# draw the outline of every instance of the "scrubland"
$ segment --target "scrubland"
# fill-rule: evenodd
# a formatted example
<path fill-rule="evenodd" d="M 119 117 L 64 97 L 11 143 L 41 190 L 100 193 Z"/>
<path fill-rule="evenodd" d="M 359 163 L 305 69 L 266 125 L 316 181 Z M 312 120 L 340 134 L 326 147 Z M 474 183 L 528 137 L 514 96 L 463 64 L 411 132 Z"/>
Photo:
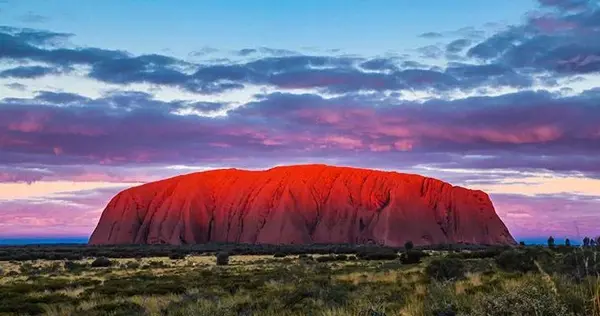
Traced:
<path fill-rule="evenodd" d="M 318 249 L 315 254 L 306 249 L 298 253 L 286 248 L 271 253 L 251 254 L 231 248 L 207 252 L 179 251 L 177 247 L 168 248 L 165 256 L 152 256 L 155 252 L 143 252 L 150 256 L 116 251 L 112 248 L 94 248 L 104 256 L 88 257 L 83 249 L 54 251 L 49 259 L 47 251 L 33 248 L 0 248 L 0 258 L 8 259 L 19 252 L 19 257 L 0 262 L 0 315 L 283 315 L 321 315 L 326 316 L 349 315 L 395 315 L 418 316 L 428 315 L 519 316 L 600 316 L 600 252 L 597 248 L 563 247 L 519 247 L 469 249 L 406 250 L 373 247 L 361 249 L 335 248 Z"/>

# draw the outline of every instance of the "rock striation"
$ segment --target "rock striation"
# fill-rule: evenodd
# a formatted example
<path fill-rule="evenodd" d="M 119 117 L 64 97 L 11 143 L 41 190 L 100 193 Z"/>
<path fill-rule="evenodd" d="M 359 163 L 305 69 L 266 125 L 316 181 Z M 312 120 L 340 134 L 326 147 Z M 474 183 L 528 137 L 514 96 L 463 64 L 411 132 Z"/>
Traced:
<path fill-rule="evenodd" d="M 450 243 L 491 244 L 514 244 L 515 240 L 496 213 L 491 201 L 486 193 L 451 185 L 436 179 L 410 174 L 324 165 L 296 165 L 279 167 L 261 171 L 253 171 L 234 169 L 222 169 L 183 175 L 127 189 L 119 193 L 108 203 L 89 241 L 90 244 L 191 244 L 215 242 L 281 244 L 338 243 L 373 243 L 399 247 L 409 240 L 418 245 Z"/>

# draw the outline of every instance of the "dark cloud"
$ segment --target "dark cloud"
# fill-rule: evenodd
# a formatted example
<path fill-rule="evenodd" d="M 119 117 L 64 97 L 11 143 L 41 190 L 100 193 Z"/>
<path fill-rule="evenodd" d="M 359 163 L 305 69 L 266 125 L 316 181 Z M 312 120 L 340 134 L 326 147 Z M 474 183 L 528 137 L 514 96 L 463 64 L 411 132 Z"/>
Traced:
<path fill-rule="evenodd" d="M 55 45 L 59 44 L 64 43 L 74 35 L 70 33 L 61 33 L 42 30 L 25 28 L 25 29 L 20 28 L 16 28 L 5 26 L 0 26 L 0 32 L 4 33 L 3 38 L 10 39 L 4 36 L 9 35 L 18 40 L 31 45 Z"/>
<path fill-rule="evenodd" d="M 584 9 L 597 0 L 537 0 L 542 7 L 550 7 L 555 8 L 566 11 L 573 10 L 579 10 Z"/>
<path fill-rule="evenodd" d="M 425 58 L 436 59 L 440 58 L 443 54 L 443 50 L 439 47 L 436 45 L 429 45 L 417 49 L 417 52 L 419 52 L 421 57 Z"/>
<path fill-rule="evenodd" d="M 446 51 L 449 53 L 458 53 L 462 51 L 471 44 L 471 40 L 467 39 L 458 39 L 449 43 L 446 47 Z"/>
<path fill-rule="evenodd" d="M 82 103 L 90 101 L 90 99 L 86 97 L 77 94 L 71 93 L 60 92 L 42 91 L 38 91 L 35 100 L 47 103 L 58 105 L 63 105 L 77 103 Z"/>
<path fill-rule="evenodd" d="M 28 79 L 37 78 L 52 74 L 58 74 L 62 72 L 61 70 L 54 67 L 34 66 L 21 66 L 1 71 L 0 72 L 0 78 L 19 78 Z"/>
<path fill-rule="evenodd" d="M 360 65 L 363 69 L 375 71 L 383 71 L 387 70 L 390 71 L 394 71 L 398 69 L 398 67 L 394 59 L 388 58 L 375 58 L 362 62 Z"/>
<path fill-rule="evenodd" d="M 468 69 L 442 69 L 404 60 L 399 66 L 397 57 L 382 57 L 371 59 L 342 56 L 294 55 L 290 52 L 265 48 L 243 51 L 242 53 L 265 53 L 262 57 L 246 62 L 223 61 L 209 64 L 197 64 L 158 54 L 132 56 L 126 52 L 93 48 L 44 48 L 32 44 L 46 41 L 59 35 L 59 33 L 14 30 L 2 34 L 7 44 L 0 51 L 0 57 L 19 61 L 28 60 L 43 62 L 63 68 L 79 65 L 89 65 L 91 69 L 87 75 L 91 78 L 114 84 L 147 83 L 160 86 L 175 86 L 198 94 L 213 94 L 243 88 L 247 85 L 268 85 L 287 90 L 311 88 L 324 92 L 343 93 L 352 93 L 360 91 L 423 90 L 445 92 L 452 90 L 471 91 L 488 85 L 517 87 L 528 87 L 533 80 L 522 73 L 506 70 L 487 78 L 491 70 L 505 66 L 472 66 Z M 439 46 L 429 45 L 418 50 L 428 58 L 438 58 L 445 53 Z M 457 51 L 459 46 L 466 46 L 469 39 L 451 43 L 447 49 Z M 478 44 L 468 52 L 475 57 L 485 58 L 477 47 L 484 44 Z M 460 56 L 448 56 L 453 59 L 460 60 Z M 39 77 L 42 68 L 35 68 Z"/>
<path fill-rule="evenodd" d="M 238 54 L 236 55 L 244 56 L 248 56 L 258 54 L 277 56 L 295 55 L 299 54 L 295 52 L 290 50 L 284 49 L 280 49 L 264 47 L 259 47 L 261 48 L 250 48 L 242 49 L 236 52 Z"/>
<path fill-rule="evenodd" d="M 28 88 L 24 85 L 19 83 L 14 82 L 14 83 L 5 84 L 5 86 L 11 89 L 20 91 L 24 91 Z"/>
<path fill-rule="evenodd" d="M 534 71 L 540 73 L 550 73 L 560 76 L 570 76 L 581 74 L 596 73 L 600 71 L 600 7 L 597 1 L 555 0 L 539 0 L 542 6 L 557 9 L 554 13 L 549 13 L 531 15 L 523 25 L 510 27 L 493 35 L 472 47 L 467 51 L 467 56 L 495 63 L 503 64 L 518 70 Z M 573 12 L 575 8 L 582 9 Z"/>
<path fill-rule="evenodd" d="M 438 32 L 427 32 L 419 35 L 419 37 L 426 38 L 434 39 L 438 38 L 442 38 L 443 36 L 443 34 Z"/>

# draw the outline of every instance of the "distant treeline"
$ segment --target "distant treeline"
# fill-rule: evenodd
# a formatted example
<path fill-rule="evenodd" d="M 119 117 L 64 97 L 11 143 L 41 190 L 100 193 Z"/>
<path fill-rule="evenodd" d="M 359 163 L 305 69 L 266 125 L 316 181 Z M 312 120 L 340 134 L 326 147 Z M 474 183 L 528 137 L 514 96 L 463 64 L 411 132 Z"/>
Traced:
<path fill-rule="evenodd" d="M 50 260 L 80 260 L 86 258 L 95 258 L 99 257 L 116 258 L 174 257 L 182 257 L 188 255 L 213 255 L 220 252 L 224 252 L 230 255 L 271 255 L 278 254 L 291 255 L 314 254 L 341 254 L 348 255 L 353 254 L 360 255 L 366 253 L 383 253 L 402 252 L 406 251 L 405 247 L 388 247 L 375 245 L 339 244 L 276 245 L 261 244 L 217 243 L 210 244 L 180 245 L 91 245 L 72 244 L 0 246 L 0 261 Z M 460 253 L 464 256 L 481 257 L 492 257 L 505 250 L 513 247 L 509 246 L 475 245 L 467 244 L 441 244 L 443 245 L 414 246 L 414 250 L 450 251 Z M 575 248 L 567 246 L 555 245 L 554 250 L 560 252 Z M 522 248 L 526 246 L 522 244 L 514 247 Z M 526 247 L 543 247 L 538 245 Z"/>
<path fill-rule="evenodd" d="M 371 253 L 382 252 L 396 252 L 405 251 L 404 247 L 389 247 L 374 245 L 336 244 L 283 245 L 251 244 L 209 243 L 211 244 L 181 245 L 105 245 L 97 246 L 74 244 L 0 246 L 0 260 L 5 261 L 15 260 L 19 261 L 43 259 L 48 260 L 78 260 L 86 258 L 104 257 L 113 258 L 132 258 L 201 255 L 212 255 L 219 252 L 226 252 L 231 255 L 273 255 L 277 253 L 289 255 L 312 254 L 357 254 L 367 252 Z M 415 246 L 415 250 L 447 250 L 451 251 L 470 250 L 483 250 L 497 247 L 482 245 L 454 244 L 455 245 Z"/>

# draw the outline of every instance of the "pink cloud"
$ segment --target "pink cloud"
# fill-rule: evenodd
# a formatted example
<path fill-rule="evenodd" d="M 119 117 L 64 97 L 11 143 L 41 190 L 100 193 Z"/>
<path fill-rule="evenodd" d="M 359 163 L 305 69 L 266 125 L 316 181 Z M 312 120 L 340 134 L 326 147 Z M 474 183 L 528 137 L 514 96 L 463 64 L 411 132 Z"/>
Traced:
<path fill-rule="evenodd" d="M 118 189 L 104 189 L 97 191 L 82 191 L 67 195 L 56 195 L 33 200 L 0 201 L 0 236 L 4 237 L 27 236 L 63 236 L 67 235 L 78 236 L 88 236 L 96 225 L 102 210 Z"/>
<path fill-rule="evenodd" d="M 585 236 L 595 236 L 600 235 L 597 224 L 600 220 L 599 208 L 600 210 L 600 197 L 594 198 L 583 198 L 575 196 L 550 196 L 528 197 L 513 195 L 493 194 L 491 197 L 498 213 L 510 230 L 512 234 L 523 238 L 532 237 L 542 237 L 553 236 L 581 238 Z"/>

